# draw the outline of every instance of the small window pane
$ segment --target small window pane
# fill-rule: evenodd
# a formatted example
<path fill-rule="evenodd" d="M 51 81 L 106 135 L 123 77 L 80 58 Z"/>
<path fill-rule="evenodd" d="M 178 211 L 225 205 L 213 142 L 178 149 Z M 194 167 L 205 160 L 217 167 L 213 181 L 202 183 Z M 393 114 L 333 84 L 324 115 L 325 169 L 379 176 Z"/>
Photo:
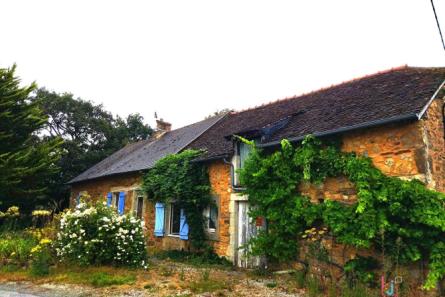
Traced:
<path fill-rule="evenodd" d="M 210 209 L 209 217 L 209 221 L 208 228 L 211 229 L 216 229 L 216 227 L 218 216 L 218 210 L 216 206 L 211 206 Z"/>
<path fill-rule="evenodd" d="M 246 160 L 247 159 L 249 154 L 251 150 L 251 146 L 246 144 L 242 142 L 239 145 L 240 153 L 240 168 L 243 168 Z"/>
<path fill-rule="evenodd" d="M 143 210 L 143 197 L 138 197 L 137 200 L 137 210 L 136 214 L 137 218 L 141 219 L 142 218 Z"/>
<path fill-rule="evenodd" d="M 170 222 L 171 231 L 170 233 L 174 235 L 179 235 L 180 227 L 180 209 L 177 205 L 173 204 L 171 204 Z"/>
<path fill-rule="evenodd" d="M 119 193 L 117 192 L 118 193 L 113 193 L 114 197 L 114 205 L 117 209 L 118 208 L 119 198 Z"/>

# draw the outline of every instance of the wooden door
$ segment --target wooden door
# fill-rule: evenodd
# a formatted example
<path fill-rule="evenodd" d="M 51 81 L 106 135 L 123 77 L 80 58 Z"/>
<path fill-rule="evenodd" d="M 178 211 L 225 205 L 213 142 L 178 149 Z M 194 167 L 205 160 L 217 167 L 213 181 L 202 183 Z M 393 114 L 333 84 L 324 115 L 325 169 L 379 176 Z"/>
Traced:
<path fill-rule="evenodd" d="M 255 223 L 249 216 L 249 205 L 247 201 L 239 201 L 237 211 L 238 216 L 237 221 L 237 244 L 236 248 L 237 252 L 237 266 L 247 268 L 257 266 L 261 263 L 260 262 L 259 257 L 253 257 L 248 255 L 248 249 L 246 245 L 252 237 L 256 236 L 257 230 Z"/>

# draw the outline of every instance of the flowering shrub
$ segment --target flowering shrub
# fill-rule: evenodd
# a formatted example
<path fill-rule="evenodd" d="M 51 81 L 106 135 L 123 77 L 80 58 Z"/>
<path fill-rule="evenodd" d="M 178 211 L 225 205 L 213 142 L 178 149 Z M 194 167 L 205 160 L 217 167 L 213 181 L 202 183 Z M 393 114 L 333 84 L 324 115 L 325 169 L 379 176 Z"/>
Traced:
<path fill-rule="evenodd" d="M 11 206 L 4 212 L 0 211 L 0 226 L 3 231 L 10 231 L 15 230 L 18 224 L 19 219 L 20 215 L 19 207 L 15 206 Z"/>
<path fill-rule="evenodd" d="M 75 262 L 81 265 L 98 264 L 108 264 L 139 267 L 146 267 L 146 261 L 147 253 L 145 245 L 145 240 L 143 232 L 143 222 L 140 220 L 128 215 L 119 216 L 114 209 L 101 204 L 93 206 L 85 203 L 80 203 L 74 211 L 69 210 L 62 216 L 55 244 L 57 254 L 61 259 Z"/>
<path fill-rule="evenodd" d="M 51 220 L 51 211 L 47 210 L 36 210 L 32 211 L 32 221 L 34 226 L 39 227 L 43 227 L 48 224 Z"/>
<path fill-rule="evenodd" d="M 42 238 L 36 246 L 31 249 L 32 260 L 31 263 L 31 274 L 37 276 L 41 276 L 49 274 L 49 268 L 51 263 L 53 251 L 51 246 L 52 240 L 46 238 Z"/>

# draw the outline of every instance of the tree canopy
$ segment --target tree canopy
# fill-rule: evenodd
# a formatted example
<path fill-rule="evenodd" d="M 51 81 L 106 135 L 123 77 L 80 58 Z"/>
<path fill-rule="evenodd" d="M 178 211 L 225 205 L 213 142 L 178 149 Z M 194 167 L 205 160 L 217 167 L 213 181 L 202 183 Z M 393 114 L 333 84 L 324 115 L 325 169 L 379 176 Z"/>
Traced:
<path fill-rule="evenodd" d="M 125 120 L 118 116 L 114 116 L 101 105 L 96 105 L 89 101 L 78 98 L 69 93 L 58 93 L 42 88 L 37 90 L 34 100 L 41 108 L 48 119 L 43 125 L 43 135 L 48 140 L 60 138 L 64 140 L 62 146 L 64 153 L 57 164 L 61 169 L 59 176 L 51 181 L 51 199 L 61 207 L 66 205 L 69 194 L 69 187 L 66 183 L 79 174 L 129 143 L 148 138 L 153 130 L 143 122 L 143 117 L 139 114 L 130 114 Z"/>
<path fill-rule="evenodd" d="M 16 65 L 8 69 L 0 67 L 0 177 L 0 203 L 5 207 L 12 204 L 23 206 L 35 204 L 44 199 L 49 191 L 47 181 L 55 177 L 59 171 L 58 164 L 61 154 L 61 139 L 57 137 L 43 140 L 37 136 L 47 122 L 47 117 L 39 107 L 39 100 L 30 100 L 30 95 L 35 91 L 36 87 L 34 83 L 24 87 L 20 87 L 20 81 L 15 75 Z"/>

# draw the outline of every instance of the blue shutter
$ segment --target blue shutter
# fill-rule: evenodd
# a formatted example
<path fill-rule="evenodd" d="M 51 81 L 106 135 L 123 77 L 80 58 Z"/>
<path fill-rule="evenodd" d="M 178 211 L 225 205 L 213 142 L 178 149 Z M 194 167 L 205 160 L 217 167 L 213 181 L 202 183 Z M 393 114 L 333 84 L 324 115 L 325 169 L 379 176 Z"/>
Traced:
<path fill-rule="evenodd" d="M 164 236 L 164 219 L 165 207 L 164 203 L 157 202 L 155 205 L 155 228 L 154 232 L 155 236 L 160 237 Z"/>
<path fill-rule="evenodd" d="M 80 204 L 80 202 L 81 194 L 79 193 L 76 198 L 76 206 Z"/>
<path fill-rule="evenodd" d="M 112 194 L 110 191 L 107 195 L 107 205 L 109 208 L 112 204 Z"/>
<path fill-rule="evenodd" d="M 181 209 L 180 214 L 180 229 L 179 236 L 180 234 L 180 239 L 184 240 L 188 240 L 189 227 L 186 220 L 186 217 L 184 209 Z"/>
<path fill-rule="evenodd" d="M 119 193 L 118 208 L 118 213 L 119 215 L 123 215 L 124 214 L 125 198 L 125 192 L 121 192 Z"/>

